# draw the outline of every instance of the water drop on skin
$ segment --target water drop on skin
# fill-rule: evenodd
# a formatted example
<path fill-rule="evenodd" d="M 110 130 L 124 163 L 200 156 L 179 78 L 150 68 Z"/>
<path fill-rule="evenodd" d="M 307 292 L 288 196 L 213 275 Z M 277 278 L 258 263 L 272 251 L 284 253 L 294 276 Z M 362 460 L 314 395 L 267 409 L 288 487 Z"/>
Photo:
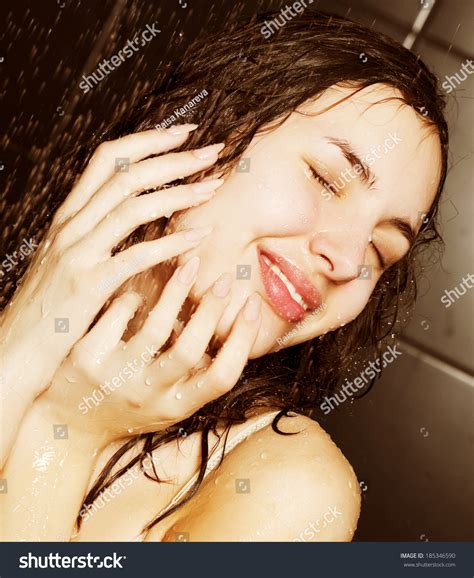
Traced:
<path fill-rule="evenodd" d="M 146 378 L 145 381 L 145 385 L 150 386 L 151 386 L 152 383 L 150 378 Z"/>
<path fill-rule="evenodd" d="M 46 318 L 49 313 L 49 310 L 45 301 L 43 301 L 41 306 L 42 316 L 43 319 Z"/>
<path fill-rule="evenodd" d="M 133 428 L 128 428 L 127 431 L 128 433 L 132 434 L 133 432 Z"/>
<path fill-rule="evenodd" d="M 159 367 L 163 368 L 165 365 L 165 361 L 163 360 L 162 359 L 159 363 Z"/>
<path fill-rule="evenodd" d="M 200 380 L 202 381 L 198 381 L 196 384 L 197 388 L 201 388 L 204 383 L 204 381 Z"/>
<path fill-rule="evenodd" d="M 267 459 L 268 457 L 268 452 L 263 451 L 262 453 L 261 451 L 260 458 L 263 459 Z"/>
<path fill-rule="evenodd" d="M 176 392 L 175 398 L 178 400 L 182 398 L 182 393 L 178 392 L 177 394 Z"/>
<path fill-rule="evenodd" d="M 173 359 L 173 355 L 174 354 L 170 353 L 167 355 L 168 359 L 171 359 L 169 360 Z"/>

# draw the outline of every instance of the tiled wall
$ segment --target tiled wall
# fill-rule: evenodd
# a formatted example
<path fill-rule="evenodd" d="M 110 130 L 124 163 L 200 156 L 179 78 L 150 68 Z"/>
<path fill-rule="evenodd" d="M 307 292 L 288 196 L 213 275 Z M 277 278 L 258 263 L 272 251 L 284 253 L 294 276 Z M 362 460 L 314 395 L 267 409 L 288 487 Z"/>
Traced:
<path fill-rule="evenodd" d="M 441 209 L 441 230 L 447 247 L 440 263 L 428 264 L 420 282 L 420 295 L 413 319 L 405 333 L 404 355 L 393 363 L 367 396 L 328 415 L 325 426 L 349 458 L 362 482 L 363 510 L 356 538 L 360 540 L 464 540 L 473 538 L 474 502 L 473 495 L 474 467 L 473 463 L 474 383 L 472 376 L 474 368 L 474 288 L 447 308 L 441 301 L 444 292 L 458 285 L 467 274 L 474 274 L 473 193 L 473 118 L 474 74 L 448 95 L 448 117 L 451 137 L 450 168 Z M 453 76 L 470 55 L 474 62 L 472 26 L 474 11 L 472 1 L 438 1 L 412 49 L 421 55 L 443 82 L 445 75 Z M 394 3 L 383 3 L 372 0 L 365 2 L 341 2 L 337 12 L 344 13 L 352 6 L 351 16 L 362 14 L 365 22 L 380 18 L 382 30 L 400 40 L 407 34 L 420 6 L 410 0 Z"/>

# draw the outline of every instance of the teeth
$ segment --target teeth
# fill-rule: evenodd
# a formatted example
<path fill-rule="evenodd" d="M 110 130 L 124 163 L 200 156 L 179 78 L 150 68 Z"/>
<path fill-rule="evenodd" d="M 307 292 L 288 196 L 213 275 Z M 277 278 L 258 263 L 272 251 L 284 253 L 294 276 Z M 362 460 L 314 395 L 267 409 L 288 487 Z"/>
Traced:
<path fill-rule="evenodd" d="M 263 258 L 265 262 L 269 267 L 279 278 L 283 282 L 287 288 L 289 292 L 291 297 L 302 307 L 307 311 L 308 307 L 299 293 L 298 293 L 293 285 L 279 268 L 274 264 L 265 256 L 263 254 Z"/>

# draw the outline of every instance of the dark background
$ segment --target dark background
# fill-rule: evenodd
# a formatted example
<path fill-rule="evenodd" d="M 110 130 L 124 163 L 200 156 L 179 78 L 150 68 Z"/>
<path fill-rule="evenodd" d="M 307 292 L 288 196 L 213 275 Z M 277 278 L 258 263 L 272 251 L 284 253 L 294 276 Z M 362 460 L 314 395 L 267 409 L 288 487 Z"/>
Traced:
<path fill-rule="evenodd" d="M 473 270 L 472 199 L 472 162 L 473 80 L 470 75 L 449 97 L 449 120 L 451 132 L 450 170 L 442 210 L 442 229 L 448 246 L 442 261 L 428 267 L 421 281 L 421 297 L 413 319 L 402 340 L 404 355 L 391 365 L 370 394 L 331 413 L 322 423 L 353 465 L 362 487 L 363 508 L 355 540 L 465 540 L 473 538 L 473 386 L 474 350 L 472 333 L 474 296 L 470 291 L 448 309 L 439 301 L 445 290 L 458 285 L 463 277 Z M 18 247 L 22 239 L 34 236 L 40 207 L 26 195 L 38 180 L 46 178 L 54 160 L 69 155 L 76 145 L 85 141 L 131 105 L 135 96 L 146 91 L 159 77 L 170 57 L 178 54 L 199 32 L 222 28 L 230 18 L 270 10 L 279 10 L 293 2 L 251 1 L 162 0 L 153 2 L 121 0 L 86 1 L 54 0 L 34 1 L 10 1 L 1 3 L 2 36 L 0 42 L 1 98 L 0 206 L 1 212 L 0 261 Z M 382 2 L 375 0 L 313 1 L 316 8 L 348 16 L 404 42 L 416 21 L 427 17 L 420 32 L 412 37 L 413 48 L 441 77 L 457 74 L 468 57 L 473 59 L 473 4 L 468 0 L 441 0 Z M 83 75 L 94 71 L 102 59 L 116 54 L 126 42 L 155 21 L 162 33 L 110 74 L 85 96 L 79 86 Z M 0 283 L 14 283 L 7 276 Z"/>

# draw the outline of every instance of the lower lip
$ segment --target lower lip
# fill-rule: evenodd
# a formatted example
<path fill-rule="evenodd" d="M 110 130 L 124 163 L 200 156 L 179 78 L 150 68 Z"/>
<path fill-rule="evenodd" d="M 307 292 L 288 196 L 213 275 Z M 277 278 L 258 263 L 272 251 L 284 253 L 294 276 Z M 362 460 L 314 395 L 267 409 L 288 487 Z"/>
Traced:
<path fill-rule="evenodd" d="M 306 312 L 304 308 L 292 298 L 286 286 L 280 278 L 274 273 L 266 262 L 262 254 L 259 254 L 259 259 L 264 287 L 270 302 L 277 314 L 285 320 L 289 322 L 297 322 L 303 318 Z"/>

